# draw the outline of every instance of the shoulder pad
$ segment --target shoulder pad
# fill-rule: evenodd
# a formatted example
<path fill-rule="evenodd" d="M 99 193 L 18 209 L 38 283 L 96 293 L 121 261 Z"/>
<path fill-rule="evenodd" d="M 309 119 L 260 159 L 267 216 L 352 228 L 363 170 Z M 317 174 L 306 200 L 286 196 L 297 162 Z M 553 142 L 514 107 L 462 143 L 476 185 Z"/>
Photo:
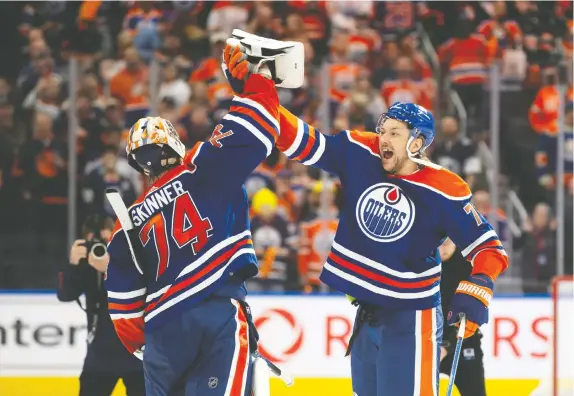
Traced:
<path fill-rule="evenodd" d="M 349 141 L 362 148 L 366 150 L 371 154 L 380 158 L 378 138 L 378 134 L 371 132 L 362 132 L 354 130 L 352 131 L 346 131 Z"/>
<path fill-rule="evenodd" d="M 408 182 L 430 190 L 448 199 L 457 201 L 469 199 L 472 195 L 469 187 L 467 184 L 461 177 L 445 168 L 434 169 L 430 167 L 425 167 L 425 168 L 411 175 L 405 176 L 401 176 L 400 178 Z"/>
<path fill-rule="evenodd" d="M 192 149 L 186 152 L 184 159 L 184 163 L 189 169 L 193 171 L 195 170 L 197 166 L 195 162 L 196 159 L 199 154 L 200 150 L 204 143 L 205 142 L 197 142 L 193 147 Z"/>

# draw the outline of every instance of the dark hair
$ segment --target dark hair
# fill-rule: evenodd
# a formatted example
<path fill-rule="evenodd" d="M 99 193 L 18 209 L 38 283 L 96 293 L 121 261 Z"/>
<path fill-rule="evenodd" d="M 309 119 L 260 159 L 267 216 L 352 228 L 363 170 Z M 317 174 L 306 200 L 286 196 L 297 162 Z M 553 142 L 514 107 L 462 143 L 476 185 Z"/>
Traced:
<path fill-rule="evenodd" d="M 108 230 L 112 231 L 114 228 L 114 222 L 112 218 L 96 214 L 87 217 L 82 225 L 81 230 L 82 235 L 84 238 L 90 233 L 99 234 L 101 230 Z"/>

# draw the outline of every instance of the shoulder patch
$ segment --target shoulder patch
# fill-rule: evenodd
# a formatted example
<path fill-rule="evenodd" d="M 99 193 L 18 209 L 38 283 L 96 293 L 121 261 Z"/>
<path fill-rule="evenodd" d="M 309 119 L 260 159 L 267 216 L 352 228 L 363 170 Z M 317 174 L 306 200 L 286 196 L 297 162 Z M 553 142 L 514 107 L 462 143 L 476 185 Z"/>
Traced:
<path fill-rule="evenodd" d="M 431 190 L 451 200 L 465 200 L 471 198 L 471 192 L 469 187 L 467 184 L 461 177 L 445 168 L 435 169 L 426 166 L 425 168 L 411 175 L 405 176 L 396 176 L 408 182 Z"/>
<path fill-rule="evenodd" d="M 223 126 L 222 124 L 218 124 L 215 128 L 209 140 L 210 143 L 214 146 L 218 148 L 222 148 L 223 146 L 221 142 L 219 141 L 227 137 L 233 135 L 233 131 L 230 129 L 224 132 L 222 132 Z"/>
<path fill-rule="evenodd" d="M 350 142 L 353 143 L 370 152 L 371 154 L 380 158 L 379 150 L 378 137 L 377 133 L 371 132 L 360 132 L 355 130 L 351 131 L 346 130 L 345 133 L 346 133 Z"/>

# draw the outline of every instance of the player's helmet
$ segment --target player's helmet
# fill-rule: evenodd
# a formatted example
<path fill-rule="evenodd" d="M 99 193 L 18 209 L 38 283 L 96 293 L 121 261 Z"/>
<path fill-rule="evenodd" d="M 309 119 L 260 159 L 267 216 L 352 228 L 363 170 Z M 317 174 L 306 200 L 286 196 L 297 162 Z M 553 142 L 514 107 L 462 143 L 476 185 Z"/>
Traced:
<path fill-rule="evenodd" d="M 175 163 L 180 158 L 184 158 L 186 150 L 171 122 L 159 117 L 146 117 L 138 120 L 132 127 L 130 131 L 126 149 L 129 164 L 139 172 L 151 176 L 157 176 Z"/>
<path fill-rule="evenodd" d="M 393 119 L 407 123 L 411 134 L 411 138 L 415 139 L 420 136 L 424 137 L 424 142 L 420 152 L 423 152 L 433 142 L 435 134 L 434 127 L 434 116 L 426 109 L 419 105 L 411 103 L 405 103 L 397 102 L 390 107 L 387 112 L 381 115 L 377 123 L 376 132 L 380 134 L 380 129 L 383 123 L 387 119 Z"/>

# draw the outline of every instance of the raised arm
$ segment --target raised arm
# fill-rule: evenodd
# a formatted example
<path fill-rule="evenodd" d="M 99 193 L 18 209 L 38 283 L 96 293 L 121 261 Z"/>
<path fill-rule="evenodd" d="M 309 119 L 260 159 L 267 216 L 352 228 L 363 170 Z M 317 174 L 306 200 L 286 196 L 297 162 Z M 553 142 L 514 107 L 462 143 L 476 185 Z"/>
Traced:
<path fill-rule="evenodd" d="M 277 148 L 290 158 L 303 164 L 319 168 L 342 178 L 345 167 L 345 160 L 349 145 L 354 144 L 366 150 L 372 155 L 377 156 L 377 135 L 373 133 L 343 130 L 332 136 L 324 135 L 320 131 L 294 115 L 281 105 L 279 108 L 281 133 L 276 144 Z"/>
<path fill-rule="evenodd" d="M 215 128 L 209 141 L 198 143 L 186 157 L 186 162 L 197 167 L 199 172 L 207 176 L 212 180 L 229 185 L 239 185 L 243 184 L 248 175 L 270 154 L 279 134 L 279 102 L 274 82 L 260 74 L 243 75 L 236 73 L 239 77 L 245 79 L 240 92 L 236 92 L 228 113 Z M 238 57 L 226 56 L 227 73 L 234 72 L 248 62 Z M 225 53 L 232 54 L 228 45 Z"/>

